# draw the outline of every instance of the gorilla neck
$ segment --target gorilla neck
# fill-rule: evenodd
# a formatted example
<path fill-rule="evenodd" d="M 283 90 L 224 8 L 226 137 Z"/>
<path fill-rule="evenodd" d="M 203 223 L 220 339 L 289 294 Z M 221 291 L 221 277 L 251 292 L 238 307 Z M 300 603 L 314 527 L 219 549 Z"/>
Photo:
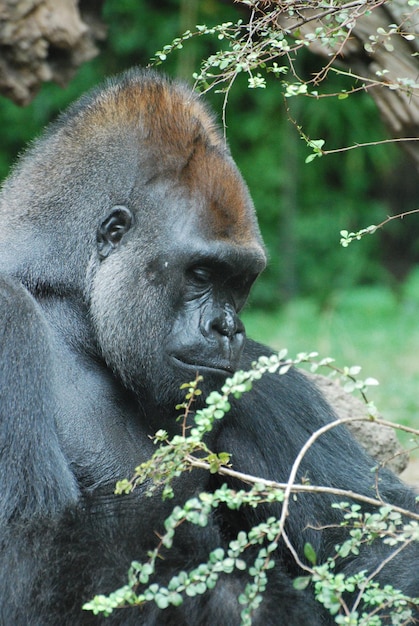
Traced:
<path fill-rule="evenodd" d="M 36 299 L 38 304 L 42 309 L 48 324 L 55 335 L 61 339 L 64 339 L 69 349 L 74 353 L 80 355 L 84 355 L 95 360 L 101 360 L 98 347 L 93 334 L 87 307 L 84 303 L 82 297 L 75 294 L 66 293 L 65 297 L 55 291 L 49 291 L 44 285 L 33 293 Z"/>

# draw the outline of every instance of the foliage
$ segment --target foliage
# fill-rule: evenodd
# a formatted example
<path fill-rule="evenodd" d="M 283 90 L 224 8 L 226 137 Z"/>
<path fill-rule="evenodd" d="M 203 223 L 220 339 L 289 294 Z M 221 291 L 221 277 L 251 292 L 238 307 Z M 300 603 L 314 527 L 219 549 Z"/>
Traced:
<path fill-rule="evenodd" d="M 379 224 L 377 225 L 371 225 L 367 227 L 356 232 L 348 232 L 347 230 L 343 230 L 340 232 L 341 236 L 341 240 L 340 242 L 343 247 L 347 247 L 351 242 L 355 240 L 359 240 L 367 234 L 374 234 L 378 229 L 383 227 L 391 221 L 395 219 L 402 219 L 407 216 L 419 213 L 419 209 L 414 209 L 414 210 L 403 213 L 389 217 Z"/>
<path fill-rule="evenodd" d="M 299 1 L 236 0 L 249 8 L 248 20 L 227 21 L 210 27 L 204 24 L 196 26 L 195 32 L 188 30 L 155 54 L 155 64 L 164 61 L 174 50 L 182 49 L 185 42 L 191 38 L 204 35 L 215 36 L 219 41 L 227 44 L 203 60 L 199 71 L 194 74 L 197 87 L 204 92 L 215 89 L 226 94 L 224 102 L 224 113 L 229 92 L 238 75 L 246 73 L 249 89 L 266 88 L 266 79 L 259 71 L 265 71 L 281 79 L 285 99 L 301 95 L 315 98 L 336 96 L 340 99 L 345 99 L 352 93 L 378 87 L 385 89 L 404 91 L 409 97 L 419 85 L 404 77 L 391 78 L 387 70 L 377 71 L 374 79 L 338 69 L 334 65 L 354 32 L 357 22 L 382 5 L 384 0 L 360 0 L 348 3 L 338 0 L 326 3 L 322 0 Z M 393 41 L 399 36 L 408 41 L 415 40 L 415 31 L 409 32 L 409 23 L 405 16 L 401 25 L 390 24 L 387 29 L 379 27 L 376 33 L 372 32 L 364 48 L 367 53 L 372 53 L 381 47 L 390 52 L 394 51 Z M 315 49 L 327 50 L 328 59 L 324 66 L 309 79 L 300 75 L 299 66 L 300 51 L 315 44 Z M 320 92 L 319 88 L 331 71 L 349 79 L 349 88 L 343 88 L 336 92 Z M 302 137 L 314 151 L 305 161 L 310 162 L 316 157 L 327 153 L 323 139 L 311 139 L 299 128 Z M 416 11 L 411 8 L 411 19 Z"/>
<path fill-rule="evenodd" d="M 389 585 L 382 587 L 373 579 L 385 563 L 368 575 L 364 570 L 349 576 L 334 571 L 337 559 L 358 554 L 361 544 L 383 541 L 396 549 L 384 561 L 388 561 L 415 541 L 419 541 L 419 515 L 385 504 L 380 500 L 337 489 L 326 490 L 343 498 L 350 498 L 352 502 L 344 500 L 335 506 L 343 511 L 342 525 L 348 529 L 348 538 L 336 548 L 336 553 L 324 563 L 317 563 L 317 557 L 311 545 L 306 543 L 305 556 L 310 565 L 302 563 L 289 540 L 284 526 L 291 494 L 306 491 L 321 493 L 325 487 L 295 483 L 298 468 L 308 449 L 323 433 L 341 423 L 360 418 L 337 419 L 312 434 L 297 456 L 285 485 L 236 472 L 230 468 L 228 454 L 214 455 L 205 444 L 202 437 L 230 410 L 229 397 L 239 398 L 252 388 L 252 383 L 267 372 L 283 375 L 294 365 L 309 363 L 313 372 L 323 366 L 337 372 L 350 388 L 360 390 L 364 398 L 367 386 L 377 384 L 374 379 L 358 380 L 359 367 L 336 369 L 331 358 L 319 359 L 317 353 L 301 353 L 294 359 L 287 358 L 287 351 L 283 350 L 277 355 L 259 358 L 248 372 L 238 372 L 226 381 L 220 392 L 212 392 L 206 399 L 206 407 L 196 412 L 193 426 L 189 431 L 184 427 L 199 389 L 200 377 L 183 387 L 187 389 L 182 418 L 182 435 L 175 435 L 171 440 L 163 430 L 156 433 L 155 442 L 160 445 L 150 460 L 137 468 L 132 479 L 120 481 L 115 489 L 118 494 L 127 494 L 141 484 L 146 486 L 146 493 L 149 497 L 162 488 L 163 497 L 173 497 L 173 482 L 183 472 L 197 468 L 239 478 L 252 486 L 241 490 L 233 489 L 224 484 L 213 492 L 203 492 L 174 509 L 164 523 L 165 532 L 145 562 L 132 562 L 126 585 L 107 596 L 99 595 L 84 605 L 84 609 L 107 615 L 119 608 L 153 602 L 161 609 L 181 604 L 184 596 L 201 595 L 215 587 L 221 575 L 228 575 L 237 570 L 248 572 L 248 581 L 238 599 L 243 608 L 241 614 L 241 626 L 251 626 L 253 614 L 260 604 L 268 584 L 268 571 L 275 567 L 275 554 L 280 541 L 284 542 L 305 574 L 295 579 L 295 588 L 302 589 L 312 583 L 315 596 L 335 617 L 336 623 L 354 626 L 381 625 L 382 621 L 377 613 L 384 608 L 391 613 L 394 625 L 405 623 L 412 614 L 412 606 L 419 603 L 419 599 L 409 598 Z M 172 547 L 177 529 L 185 522 L 205 528 L 214 509 L 223 504 L 233 510 L 277 501 L 282 503 L 281 516 L 268 518 L 247 532 L 241 531 L 225 550 L 220 547 L 209 553 L 207 561 L 189 571 L 183 571 L 173 576 L 165 586 L 155 582 L 154 575 L 159 573 L 158 562 L 164 551 Z M 377 507 L 375 512 L 363 512 L 357 501 L 366 502 Z M 374 420 L 375 408 L 370 405 L 370 418 Z M 251 566 L 244 556 L 249 552 L 252 556 Z"/>

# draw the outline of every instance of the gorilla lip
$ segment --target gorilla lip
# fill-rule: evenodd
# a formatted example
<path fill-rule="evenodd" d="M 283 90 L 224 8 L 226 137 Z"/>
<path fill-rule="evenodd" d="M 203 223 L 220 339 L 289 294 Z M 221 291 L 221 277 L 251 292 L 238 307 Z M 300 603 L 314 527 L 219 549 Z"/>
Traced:
<path fill-rule="evenodd" d="M 222 366 L 214 366 L 214 367 L 197 363 L 193 363 L 187 362 L 173 355 L 172 354 L 171 358 L 175 363 L 181 366 L 190 370 L 192 369 L 196 373 L 201 373 L 205 372 L 226 374 L 231 375 L 236 371 L 233 367 L 228 365 Z"/>

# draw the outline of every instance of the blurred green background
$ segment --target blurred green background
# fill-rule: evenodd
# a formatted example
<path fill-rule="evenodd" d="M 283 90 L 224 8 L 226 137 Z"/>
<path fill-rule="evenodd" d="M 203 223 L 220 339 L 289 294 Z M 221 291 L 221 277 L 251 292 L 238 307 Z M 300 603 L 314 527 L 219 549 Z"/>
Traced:
<path fill-rule="evenodd" d="M 281 82 L 271 78 L 265 90 L 247 90 L 247 80 L 237 81 L 231 92 L 227 112 L 227 134 L 232 152 L 248 184 L 256 206 L 269 257 L 269 266 L 255 287 L 245 317 L 249 335 L 278 347 L 287 347 L 290 353 L 315 350 L 337 359 L 339 365 L 362 365 L 364 377 L 373 376 L 382 383 L 372 395 L 384 417 L 419 427 L 417 404 L 419 333 L 417 320 L 419 307 L 419 217 L 415 215 L 403 221 L 394 221 L 383 230 L 343 249 L 339 244 L 340 229 L 356 230 L 381 221 L 388 215 L 416 208 L 417 172 L 400 149 L 390 145 L 358 149 L 304 163 L 309 151 L 286 116 Z M 109 29 L 99 56 L 83 66 L 67 89 L 47 83 L 29 107 L 21 108 L 0 97 L 1 140 L 0 147 L 0 179 L 4 178 L 18 153 L 66 105 L 105 77 L 136 64 L 147 65 L 154 53 L 187 29 L 201 23 L 211 25 L 241 17 L 239 8 L 218 0 L 106 0 L 102 16 Z M 346 99 L 288 99 L 289 111 L 312 139 L 324 138 L 328 149 L 387 138 L 373 100 L 365 93 L 359 93 Z M 170 56 L 160 70 L 189 80 L 203 57 L 217 49 L 219 41 L 202 38 L 188 42 L 183 49 Z M 299 72 L 308 76 L 321 65 L 318 59 L 307 53 L 299 62 Z M 222 95 L 211 94 L 207 96 L 221 118 Z M 340 89 L 339 77 L 328 78 L 327 91 L 332 92 Z"/>

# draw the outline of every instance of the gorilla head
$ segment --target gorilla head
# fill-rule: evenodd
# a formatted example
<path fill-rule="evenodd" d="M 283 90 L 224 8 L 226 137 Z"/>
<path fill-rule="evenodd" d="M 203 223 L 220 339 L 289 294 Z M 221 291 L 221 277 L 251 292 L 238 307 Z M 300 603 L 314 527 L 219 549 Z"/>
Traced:
<path fill-rule="evenodd" d="M 19 254 L 14 250 L 9 259 L 9 268 L 38 299 L 46 296 L 64 299 L 76 318 L 84 348 L 102 358 L 126 386 L 141 396 L 150 393 L 154 401 L 170 401 L 173 408 L 174 389 L 200 371 L 211 386 L 237 368 L 244 340 L 244 327 L 237 317 L 253 281 L 265 265 L 265 257 L 251 199 L 221 135 L 205 107 L 188 89 L 172 84 L 153 73 L 134 71 L 81 99 L 49 129 L 49 133 L 26 154 L 5 189 L 2 212 L 15 223 L 19 241 Z"/>

